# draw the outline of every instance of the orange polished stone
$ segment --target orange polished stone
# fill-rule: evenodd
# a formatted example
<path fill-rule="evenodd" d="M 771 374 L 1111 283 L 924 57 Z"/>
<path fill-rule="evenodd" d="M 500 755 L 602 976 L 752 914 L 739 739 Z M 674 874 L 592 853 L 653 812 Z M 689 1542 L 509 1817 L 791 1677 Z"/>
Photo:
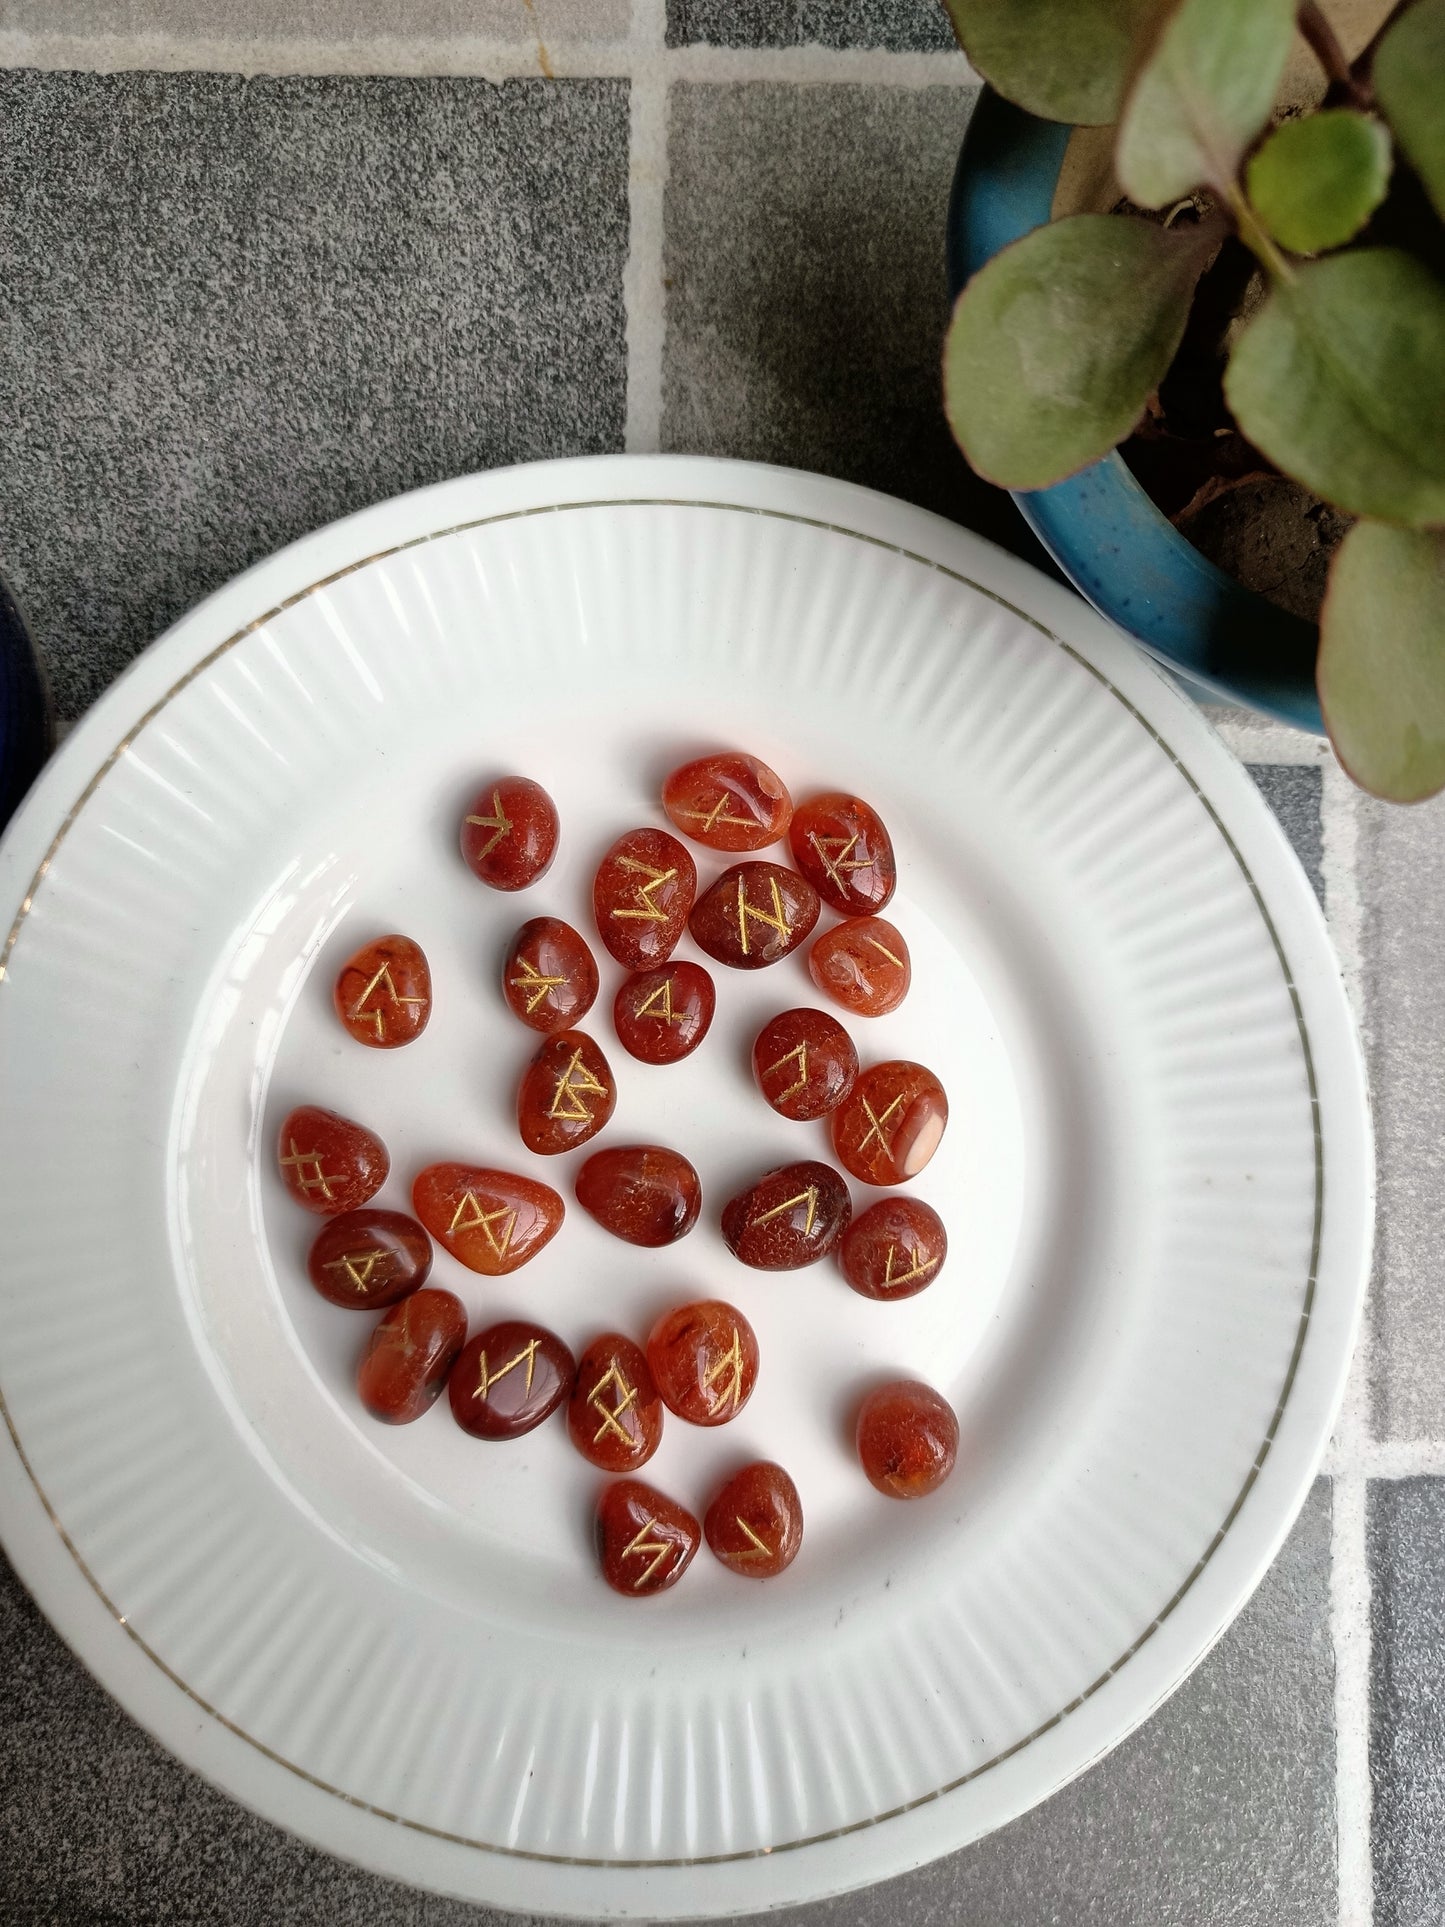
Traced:
<path fill-rule="evenodd" d="M 511 941 L 503 968 L 503 993 L 511 1010 L 528 1026 L 547 1035 L 570 1027 L 582 1019 L 595 1001 L 599 985 L 597 964 L 584 938 L 572 926 L 554 917 L 537 917 L 522 926 Z"/>
<path fill-rule="evenodd" d="M 691 933 L 701 948 L 716 960 L 735 969 L 756 969 L 781 961 L 803 943 L 816 925 L 820 906 L 814 887 L 793 870 L 771 862 L 753 861 L 728 868 L 696 903 L 690 921 Z"/>
<path fill-rule="evenodd" d="M 708 1300 L 679 1306 L 664 1314 L 655 1324 L 647 1340 L 646 1355 L 663 1401 L 674 1414 L 698 1425 L 717 1426 L 735 1417 L 750 1397 L 757 1375 L 759 1355 L 755 1333 L 739 1311 L 725 1302 Z"/>
<path fill-rule="evenodd" d="M 599 935 L 612 957 L 633 972 L 663 963 L 670 957 L 681 936 L 694 901 L 697 880 L 695 864 L 684 846 L 666 831 L 643 826 L 619 837 L 603 858 L 594 877 L 593 904 Z"/>
<path fill-rule="evenodd" d="M 791 1564 L 802 1544 L 803 1516 L 798 1490 L 786 1470 L 775 1462 L 758 1461 L 743 1467 L 722 1486 L 705 1513 L 703 1524 L 707 1543 L 717 1558 L 740 1576 L 762 1579 L 778 1575 Z"/>
<path fill-rule="evenodd" d="M 380 1189 L 390 1170 L 389 1155 L 380 1138 L 366 1128 L 331 1111 L 306 1104 L 292 1110 L 282 1122 L 278 1138 L 278 1165 L 281 1178 L 291 1196 L 310 1211 L 330 1218 L 360 1208 Z"/>
<path fill-rule="evenodd" d="M 697 1171 L 683 1155 L 658 1145 L 612 1147 L 593 1154 L 578 1171 L 575 1182 L 577 1200 L 602 1227 L 623 1241 L 652 1249 L 674 1243 L 692 1229 L 700 1212 L 702 1193 Z"/>
<path fill-rule="evenodd" d="M 319 1231 L 307 1257 L 308 1274 L 317 1291 L 330 1302 L 349 1309 L 379 1309 L 394 1304 L 425 1283 L 432 1264 L 432 1245 L 421 1225 L 403 1213 L 365 1207 L 332 1220 Z"/>
<path fill-rule="evenodd" d="M 584 1144 L 606 1125 L 616 1105 L 616 1086 L 608 1062 L 597 1045 L 581 1031 L 569 1030 L 548 1038 L 525 1071 L 518 1093 L 517 1111 L 520 1134 L 530 1150 L 541 1155 L 558 1154 Z"/>
<path fill-rule="evenodd" d="M 701 1529 L 695 1517 L 678 1503 L 641 1480 L 623 1479 L 607 1484 L 599 1498 L 596 1517 L 596 1540 L 603 1576 L 610 1587 L 627 1597 L 644 1597 L 664 1591 L 676 1583 L 693 1558 L 701 1541 Z"/>
<path fill-rule="evenodd" d="M 581 1356 L 568 1409 L 568 1431 L 578 1450 L 592 1463 L 611 1472 L 633 1472 L 653 1456 L 662 1438 L 663 1406 L 644 1352 L 633 1340 L 619 1333 L 607 1333 L 592 1342 Z"/>
<path fill-rule="evenodd" d="M 614 1004 L 614 1024 L 620 1041 L 630 1054 L 644 1062 L 659 1065 L 674 1063 L 689 1055 L 704 1039 L 714 1016 L 716 997 L 712 976 L 701 966 L 686 960 L 674 960 L 664 965 L 629 976 L 619 988 Z"/>
<path fill-rule="evenodd" d="M 851 1218 L 851 1198 L 845 1180 L 828 1165 L 815 1161 L 802 1161 L 773 1170 L 726 1204 L 721 1221 L 725 1242 L 740 1261 L 758 1270 L 794 1270 L 818 1261 L 839 1242 Z"/>
<path fill-rule="evenodd" d="M 918 1381 L 896 1381 L 869 1392 L 861 1405 L 856 1426 L 856 1443 L 860 1462 L 872 1485 L 892 1498 L 915 1499 L 932 1492 L 946 1480 L 955 1465 L 959 1434 L 956 1416 L 947 1401 L 931 1387 Z"/>
<path fill-rule="evenodd" d="M 363 947 L 342 967 L 333 990 L 334 1004 L 341 1022 L 354 1038 L 373 1049 L 394 1049 L 415 1039 L 425 1028 L 431 1013 L 432 995 L 429 966 L 421 947 L 404 935 L 394 934 L 382 937 Z"/>
<path fill-rule="evenodd" d="M 680 831 L 713 849 L 735 853 L 756 851 L 780 840 L 787 832 L 792 815 L 791 797 L 778 775 L 758 759 L 739 751 L 710 755 L 675 769 L 663 783 L 662 800 L 666 813 Z"/>
<path fill-rule="evenodd" d="M 947 1254 L 947 1233 L 940 1215 L 922 1200 L 903 1196 L 884 1199 L 869 1207 L 848 1227 L 840 1248 L 840 1261 L 848 1284 L 861 1295 L 878 1301 L 912 1297 L 935 1280 Z"/>
<path fill-rule="evenodd" d="M 457 1423 L 472 1436 L 492 1441 L 510 1440 L 533 1430 L 570 1397 L 576 1368 L 570 1349 L 555 1334 L 528 1321 L 510 1320 L 493 1324 L 470 1339 L 457 1358 L 448 1379 L 449 1402 Z"/>
<path fill-rule="evenodd" d="M 479 790 L 464 816 L 460 836 L 462 855 L 475 876 L 495 889 L 510 892 L 528 887 L 545 873 L 555 857 L 559 833 L 559 818 L 551 797 L 538 783 L 523 777 L 503 777 Z"/>
<path fill-rule="evenodd" d="M 358 1367 L 357 1386 L 361 1402 L 372 1416 L 393 1424 L 409 1423 L 423 1415 L 434 1404 L 465 1341 L 467 1319 L 462 1302 L 451 1292 L 427 1286 L 410 1294 L 384 1314 L 373 1332 Z"/>
<path fill-rule="evenodd" d="M 832 1016 L 805 1006 L 780 1013 L 763 1028 L 754 1043 L 752 1057 L 755 1078 L 768 1103 L 784 1117 L 797 1121 L 813 1120 L 829 1113 L 849 1094 L 858 1073 L 857 1053 L 844 1027 Z"/>
<path fill-rule="evenodd" d="M 868 915 L 885 907 L 896 888 L 896 863 L 889 834 L 875 810 L 860 798 L 838 791 L 812 797 L 796 809 L 790 829 L 791 848 L 799 868 L 829 906 L 847 916 Z"/>
<path fill-rule="evenodd" d="M 851 918 L 816 939 L 809 955 L 809 971 L 817 987 L 858 1016 L 879 1016 L 896 1009 L 905 997 L 911 981 L 911 961 L 906 943 L 894 924 L 878 917 Z"/>
<path fill-rule="evenodd" d="M 948 1121 L 948 1103 L 941 1083 L 927 1068 L 906 1060 L 891 1060 L 868 1067 L 859 1076 L 849 1096 L 831 1116 L 833 1149 L 848 1172 L 867 1183 L 884 1186 L 902 1183 L 917 1175 L 933 1156 Z"/>
<path fill-rule="evenodd" d="M 423 1168 L 413 1183 L 413 1209 L 432 1236 L 467 1268 L 486 1276 L 501 1276 L 513 1272 L 537 1254 L 553 1237 L 563 1221 L 565 1206 L 558 1192 L 531 1178 L 501 1170 L 458 1163 L 442 1163 Z"/>

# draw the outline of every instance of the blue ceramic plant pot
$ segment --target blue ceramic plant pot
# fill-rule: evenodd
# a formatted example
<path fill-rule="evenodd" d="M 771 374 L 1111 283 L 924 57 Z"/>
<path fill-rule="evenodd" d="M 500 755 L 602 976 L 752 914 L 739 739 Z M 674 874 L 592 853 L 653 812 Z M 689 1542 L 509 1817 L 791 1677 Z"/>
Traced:
<path fill-rule="evenodd" d="M 1063 571 L 1099 611 L 1177 673 L 1218 697 L 1317 733 L 1323 729 L 1314 680 L 1317 627 L 1277 608 L 1223 573 L 1178 533 L 1115 453 L 1048 489 L 1013 493 L 1021 513 Z M 948 217 L 947 260 L 951 296 L 1000 249 L 1047 221 L 1071 128 L 1036 118 L 985 88 L 971 119 L 954 178 Z"/>

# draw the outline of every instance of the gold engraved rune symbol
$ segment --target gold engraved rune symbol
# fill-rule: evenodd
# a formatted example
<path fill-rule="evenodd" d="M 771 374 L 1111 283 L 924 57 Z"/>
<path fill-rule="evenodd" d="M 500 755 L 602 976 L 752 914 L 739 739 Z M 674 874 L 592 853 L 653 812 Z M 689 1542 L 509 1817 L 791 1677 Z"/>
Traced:
<path fill-rule="evenodd" d="M 690 809 L 680 812 L 690 819 L 701 823 L 704 829 L 710 831 L 719 823 L 735 826 L 754 831 L 759 827 L 755 818 L 728 814 L 726 807 L 731 798 L 724 791 L 710 810 Z"/>
<path fill-rule="evenodd" d="M 379 1008 L 367 1012 L 366 1005 L 376 991 L 384 986 L 386 994 L 393 1004 L 402 1006 L 423 1004 L 424 1000 L 420 997 L 402 997 L 398 995 L 391 977 L 389 965 L 383 964 L 370 981 L 360 997 L 353 1006 L 351 1013 L 353 1020 L 364 1017 L 375 1025 L 378 1041 L 383 1040 L 385 1035 L 385 1012 Z"/>
<path fill-rule="evenodd" d="M 582 1052 L 580 1046 L 573 1053 L 567 1068 L 558 1079 L 552 1102 L 547 1113 L 553 1119 L 590 1122 L 594 1114 L 584 1101 L 586 1095 L 607 1096 L 606 1087 L 595 1079 L 581 1064 Z"/>
<path fill-rule="evenodd" d="M 483 1230 L 496 1258 L 506 1258 L 516 1222 L 516 1208 L 503 1204 L 488 1212 L 484 1212 L 474 1192 L 466 1191 L 458 1204 L 448 1230 L 448 1236 L 475 1229 Z M 500 1222 L 503 1226 L 500 1235 L 492 1228 Z"/>
<path fill-rule="evenodd" d="M 357 1293 L 363 1293 L 371 1287 L 377 1264 L 388 1263 L 388 1270 L 374 1281 L 379 1285 L 385 1282 L 389 1272 L 389 1254 L 375 1249 L 348 1253 L 335 1260 L 327 1261 L 325 1268 L 342 1270 Z"/>
<path fill-rule="evenodd" d="M 938 1260 L 927 1260 L 912 1253 L 905 1254 L 914 1258 L 912 1268 L 905 1273 L 895 1274 L 893 1267 L 897 1250 L 897 1245 L 890 1245 L 887 1254 L 883 1284 L 884 1289 L 900 1286 L 925 1276 L 936 1268 Z"/>
<path fill-rule="evenodd" d="M 859 841 L 861 832 L 856 832 L 850 837 L 821 837 L 815 832 L 810 832 L 809 839 L 828 876 L 838 889 L 846 891 L 848 887 L 843 872 L 871 868 L 871 859 L 850 859 L 850 854 Z"/>
<path fill-rule="evenodd" d="M 667 1024 L 679 1024 L 687 1021 L 687 1012 L 678 1013 L 674 1011 L 672 1000 L 672 977 L 668 977 L 635 1006 L 634 1017 L 650 1016 Z"/>
<path fill-rule="evenodd" d="M 622 1557 L 633 1556 L 645 1557 L 652 1555 L 651 1562 L 633 1583 L 636 1590 L 650 1580 L 660 1564 L 675 1550 L 671 1541 L 658 1538 L 649 1539 L 648 1535 L 656 1530 L 655 1521 L 649 1518 L 624 1550 Z"/>
<path fill-rule="evenodd" d="M 509 985 L 527 993 L 526 1011 L 528 1015 L 535 1013 L 551 989 L 564 986 L 567 982 L 566 976 L 546 976 L 541 974 L 530 960 L 524 959 L 519 962 L 522 975 L 509 980 Z"/>
<path fill-rule="evenodd" d="M 710 1412 L 715 1414 L 726 1410 L 730 1403 L 735 1413 L 740 1409 L 744 1371 L 739 1332 L 735 1326 L 732 1332 L 732 1341 L 728 1351 L 713 1363 L 704 1376 L 703 1388 L 710 1401 Z M 719 1391 L 714 1391 L 715 1383 L 727 1373 L 726 1381 Z"/>
<path fill-rule="evenodd" d="M 862 1099 L 863 1107 L 869 1120 L 869 1129 L 859 1143 L 858 1149 L 859 1155 L 866 1149 L 872 1139 L 876 1136 L 882 1153 L 886 1156 L 891 1155 L 891 1133 L 885 1134 L 883 1127 L 903 1103 L 904 1098 L 901 1092 L 885 1109 L 880 1116 L 875 1114 L 867 1099 Z"/>
<path fill-rule="evenodd" d="M 818 1193 L 817 1186 L 810 1186 L 804 1191 L 772 1208 L 752 1221 L 753 1227 L 757 1227 L 791 1210 L 799 1204 L 807 1204 L 807 1218 L 802 1232 L 805 1237 L 810 1235 L 815 1225 Z"/>
<path fill-rule="evenodd" d="M 751 1561 L 774 1556 L 774 1549 L 739 1515 L 735 1515 L 735 1522 L 752 1543 L 750 1549 L 739 1551 L 731 1555 L 734 1559 Z"/>
<path fill-rule="evenodd" d="M 796 1048 L 768 1067 L 763 1076 L 768 1077 L 790 1063 L 796 1061 L 798 1069 L 797 1081 L 780 1093 L 772 1100 L 775 1105 L 780 1105 L 806 1089 L 808 1081 L 808 1060 L 806 1043 L 800 1043 Z"/>
<path fill-rule="evenodd" d="M 483 848 L 475 853 L 472 861 L 479 861 L 489 855 L 514 826 L 506 816 L 500 802 L 499 790 L 494 789 L 492 797 L 493 816 L 468 815 L 465 820 L 467 824 L 491 829 L 495 832 Z"/>
<path fill-rule="evenodd" d="M 329 1202 L 333 1197 L 329 1179 L 324 1172 L 322 1154 L 315 1152 L 301 1153 L 292 1137 L 289 1141 L 289 1154 L 280 1160 L 282 1167 L 294 1169 L 296 1186 L 304 1195 L 317 1192 Z"/>
<path fill-rule="evenodd" d="M 676 868 L 663 871 L 637 860 L 624 856 L 617 859 L 619 867 L 645 877 L 649 880 L 634 886 L 635 907 L 613 909 L 610 914 L 616 919 L 667 922 L 669 913 L 656 903 L 654 893 L 677 875 Z"/>
<path fill-rule="evenodd" d="M 491 1387 L 524 1363 L 526 1367 L 526 1381 L 523 1397 L 530 1395 L 533 1383 L 536 1354 L 540 1340 L 532 1339 L 507 1362 L 494 1372 L 489 1373 L 487 1353 L 484 1349 L 479 1356 L 479 1380 L 472 1396 L 476 1399 L 485 1399 Z"/>
<path fill-rule="evenodd" d="M 588 1396 L 588 1402 L 598 1414 L 602 1422 L 594 1435 L 594 1444 L 599 1443 L 607 1432 L 614 1433 L 629 1450 L 636 1442 L 634 1435 L 619 1421 L 637 1399 L 637 1389 L 629 1384 L 614 1360 L 606 1373 L 594 1386 Z M 603 1395 L 610 1387 L 615 1393 L 615 1402 L 609 1407 L 603 1403 Z"/>
<path fill-rule="evenodd" d="M 792 935 L 792 927 L 785 914 L 779 884 L 776 877 L 769 877 L 773 909 L 770 913 L 748 902 L 743 879 L 739 879 L 737 890 L 737 906 L 740 940 L 743 956 L 750 954 L 748 919 L 751 918 L 777 931 L 785 941 Z"/>

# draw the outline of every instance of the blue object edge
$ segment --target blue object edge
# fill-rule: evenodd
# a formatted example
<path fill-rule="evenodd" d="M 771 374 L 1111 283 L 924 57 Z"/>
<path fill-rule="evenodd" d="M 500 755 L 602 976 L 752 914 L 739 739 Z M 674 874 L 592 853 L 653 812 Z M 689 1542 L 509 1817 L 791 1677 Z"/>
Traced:
<path fill-rule="evenodd" d="M 7 582 L 0 575 L 0 830 L 9 821 L 49 754 L 52 736 L 52 718 L 47 693 L 23 619 Z"/>
<path fill-rule="evenodd" d="M 1318 628 L 1272 605 L 1216 567 L 1175 530 L 1115 452 L 1051 488 L 1012 494 L 1025 520 L 1079 591 L 1105 616 L 1173 670 L 1217 696 L 1318 734 L 1324 730 L 1314 681 Z M 950 298 L 955 300 L 968 277 L 1004 247 L 1049 220 L 1053 196 L 1072 127 L 1038 119 L 984 87 L 968 126 L 955 172 L 948 210 L 947 264 Z"/>

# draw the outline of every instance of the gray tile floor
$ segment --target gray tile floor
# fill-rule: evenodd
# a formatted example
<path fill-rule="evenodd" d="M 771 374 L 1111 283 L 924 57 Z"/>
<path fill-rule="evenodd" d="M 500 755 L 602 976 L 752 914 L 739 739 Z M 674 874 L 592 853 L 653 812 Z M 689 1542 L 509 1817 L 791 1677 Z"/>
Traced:
<path fill-rule="evenodd" d="M 823 468 L 894 490 L 1029 549 L 1009 505 L 971 481 L 938 428 L 935 368 L 942 317 L 941 215 L 972 84 L 924 0 L 715 5 L 713 0 L 428 0 L 403 14 L 369 0 L 0 0 L 0 273 L 9 325 L 0 348 L 0 548 L 29 602 L 65 713 L 74 716 L 154 631 L 231 570 L 315 522 L 423 479 L 532 454 L 625 446 L 707 449 Z M 1356 1384 L 1322 1481 L 1260 1594 L 1181 1694 L 1097 1770 L 992 1840 L 908 1879 L 805 1912 L 818 1921 L 1170 1927 L 1227 1921 L 1325 1927 L 1436 1927 L 1445 1915 L 1445 1735 L 1439 1715 L 1445 1624 L 1445 1338 L 1434 1261 L 1444 1233 L 1441 807 L 1400 815 L 1363 803 L 1310 742 L 1224 715 L 1323 899 L 1368 1031 L 1383 1163 L 1376 1303 Z M 449 1922 L 486 1917 L 361 1875 L 243 1813 L 162 1755 L 76 1666 L 3 1568 L 0 1595 L 0 1920 L 41 1923 Z"/>

